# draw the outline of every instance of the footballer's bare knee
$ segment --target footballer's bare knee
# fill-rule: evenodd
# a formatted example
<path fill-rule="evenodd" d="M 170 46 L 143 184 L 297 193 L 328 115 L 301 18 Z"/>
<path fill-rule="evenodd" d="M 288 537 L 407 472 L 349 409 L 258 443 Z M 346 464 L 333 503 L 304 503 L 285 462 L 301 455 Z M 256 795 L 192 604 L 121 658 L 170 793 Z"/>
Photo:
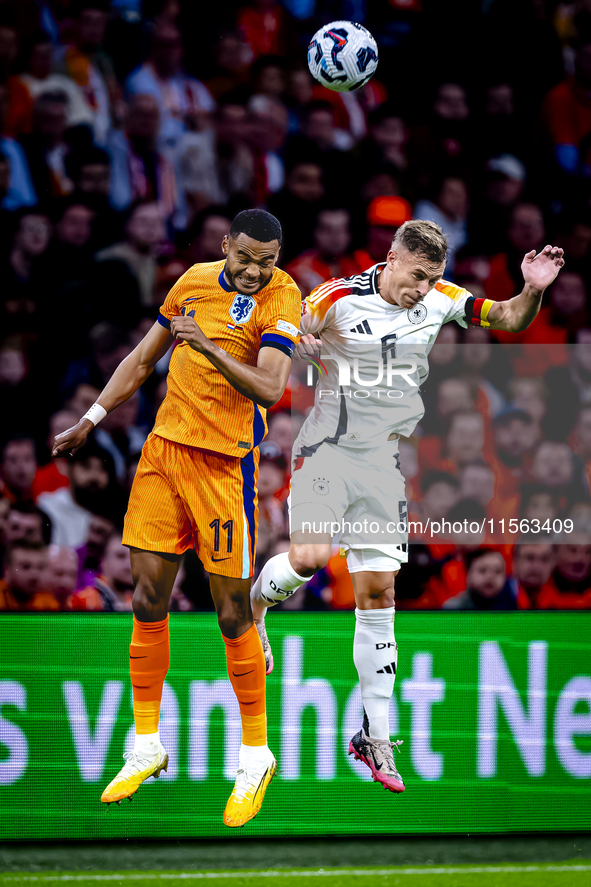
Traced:
<path fill-rule="evenodd" d="M 396 572 L 376 572 L 362 571 L 351 574 L 355 595 L 356 604 L 359 609 L 378 609 L 395 607 L 395 593 L 394 588 Z"/>
<path fill-rule="evenodd" d="M 225 637 L 232 639 L 239 637 L 247 631 L 253 625 L 253 619 L 250 601 L 250 579 L 240 580 L 222 576 L 210 575 L 210 586 L 218 618 L 218 623 L 220 630 Z"/>
<path fill-rule="evenodd" d="M 130 552 L 132 572 L 135 588 L 132 605 L 134 614 L 140 622 L 154 622 L 164 620 L 168 612 L 170 597 L 180 562 L 180 556 L 143 551 L 138 549 L 131 548 Z"/>
<path fill-rule="evenodd" d="M 311 543 L 296 544 L 292 543 L 289 553 L 289 561 L 295 572 L 301 576 L 310 577 L 326 566 L 330 557 L 331 547 L 330 543 L 321 543 L 317 544 Z"/>

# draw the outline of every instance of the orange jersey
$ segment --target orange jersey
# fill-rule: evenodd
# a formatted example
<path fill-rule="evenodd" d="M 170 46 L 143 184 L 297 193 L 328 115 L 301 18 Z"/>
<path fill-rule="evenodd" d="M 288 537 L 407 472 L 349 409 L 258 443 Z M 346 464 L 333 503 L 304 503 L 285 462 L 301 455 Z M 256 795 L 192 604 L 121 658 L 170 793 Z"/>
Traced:
<path fill-rule="evenodd" d="M 244 295 L 230 289 L 223 276 L 224 260 L 218 262 L 194 265 L 182 276 L 169 293 L 160 311 L 159 322 L 168 329 L 173 316 L 186 315 L 192 316 L 205 335 L 241 363 L 256 366 L 260 348 L 266 346 L 274 347 L 291 356 L 297 340 L 301 311 L 301 294 L 292 278 L 282 270 L 276 268 L 268 284 L 253 295 Z M 174 442 L 239 458 L 244 456 L 260 443 L 266 432 L 266 411 L 238 392 L 208 360 L 182 341 L 173 351 L 170 363 L 167 394 L 157 414 L 154 433 Z"/>

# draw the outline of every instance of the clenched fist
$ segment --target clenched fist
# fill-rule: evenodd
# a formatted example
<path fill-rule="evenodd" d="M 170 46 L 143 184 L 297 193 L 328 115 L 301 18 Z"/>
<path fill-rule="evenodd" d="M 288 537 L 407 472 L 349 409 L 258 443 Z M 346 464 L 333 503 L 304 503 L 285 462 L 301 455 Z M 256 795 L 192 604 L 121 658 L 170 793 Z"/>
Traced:
<path fill-rule="evenodd" d="M 192 317 L 186 316 L 176 316 L 172 318 L 170 330 L 172 335 L 177 339 L 187 342 L 193 349 L 199 352 L 203 351 L 204 347 L 209 341 Z"/>
<path fill-rule="evenodd" d="M 90 420 L 82 418 L 76 425 L 57 435 L 54 439 L 52 446 L 52 457 L 67 456 L 71 456 L 73 451 L 84 444 L 89 433 L 93 429 L 94 425 Z"/>

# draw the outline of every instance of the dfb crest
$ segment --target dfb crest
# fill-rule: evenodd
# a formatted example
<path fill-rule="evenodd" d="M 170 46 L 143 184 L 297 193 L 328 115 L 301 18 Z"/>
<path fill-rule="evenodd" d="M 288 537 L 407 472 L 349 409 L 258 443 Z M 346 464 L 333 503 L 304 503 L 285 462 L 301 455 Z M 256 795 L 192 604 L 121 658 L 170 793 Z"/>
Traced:
<path fill-rule="evenodd" d="M 237 294 L 234 299 L 230 308 L 229 313 L 232 319 L 237 323 L 245 323 L 249 320 L 256 305 L 257 304 L 251 296 L 242 294 Z"/>

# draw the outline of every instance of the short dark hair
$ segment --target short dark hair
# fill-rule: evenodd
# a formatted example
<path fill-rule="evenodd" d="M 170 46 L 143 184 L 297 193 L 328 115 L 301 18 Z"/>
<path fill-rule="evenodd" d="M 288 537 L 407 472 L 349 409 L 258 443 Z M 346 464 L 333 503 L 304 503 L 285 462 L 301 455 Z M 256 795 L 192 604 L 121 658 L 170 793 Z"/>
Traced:
<path fill-rule="evenodd" d="M 484 507 L 474 500 L 466 499 L 462 499 L 451 508 L 447 515 L 446 520 L 452 523 L 468 521 L 481 522 L 485 517 L 486 513 Z"/>
<path fill-rule="evenodd" d="M 10 512 L 15 512 L 26 515 L 33 515 L 39 517 L 41 524 L 41 529 L 43 541 L 45 545 L 49 545 L 51 541 L 52 531 L 52 522 L 50 516 L 28 499 L 11 505 Z M 15 541 L 13 545 L 17 543 Z"/>
<path fill-rule="evenodd" d="M 458 478 L 449 473 L 439 470 L 433 469 L 425 472 L 421 486 L 424 495 L 430 487 L 438 483 L 445 483 L 457 489 L 459 486 Z"/>
<path fill-rule="evenodd" d="M 71 152 L 67 157 L 65 162 L 66 170 L 70 178 L 75 182 L 79 179 L 83 167 L 89 165 L 99 165 L 110 166 L 110 159 L 108 153 L 102 149 L 94 146 Z"/>
<path fill-rule="evenodd" d="M 267 243 L 276 239 L 281 246 L 282 240 L 282 230 L 280 222 L 276 217 L 264 210 L 258 209 L 249 209 L 238 213 L 232 222 L 230 229 L 230 237 L 236 237 L 238 234 L 243 233 L 252 238 L 262 243 Z"/>
<path fill-rule="evenodd" d="M 468 570 L 475 561 L 487 555 L 493 554 L 500 555 L 504 559 L 502 553 L 498 548 L 492 547 L 484 547 L 468 552 L 465 556 L 465 563 Z M 505 565 L 505 571 L 506 569 L 506 563 Z"/>
<path fill-rule="evenodd" d="M 5 451 L 10 444 L 27 442 L 31 444 L 37 457 L 37 444 L 35 438 L 31 433 L 24 431 L 16 432 L 3 439 L 1 446 L 1 450 L 0 461 L 3 461 L 5 456 Z"/>
<path fill-rule="evenodd" d="M 24 539 L 22 540 L 15 540 L 14 542 L 7 546 L 4 556 L 4 565 L 5 567 L 11 564 L 12 560 L 12 555 L 15 550 L 23 550 L 31 552 L 45 552 L 47 549 L 47 545 L 40 543 Z"/>

